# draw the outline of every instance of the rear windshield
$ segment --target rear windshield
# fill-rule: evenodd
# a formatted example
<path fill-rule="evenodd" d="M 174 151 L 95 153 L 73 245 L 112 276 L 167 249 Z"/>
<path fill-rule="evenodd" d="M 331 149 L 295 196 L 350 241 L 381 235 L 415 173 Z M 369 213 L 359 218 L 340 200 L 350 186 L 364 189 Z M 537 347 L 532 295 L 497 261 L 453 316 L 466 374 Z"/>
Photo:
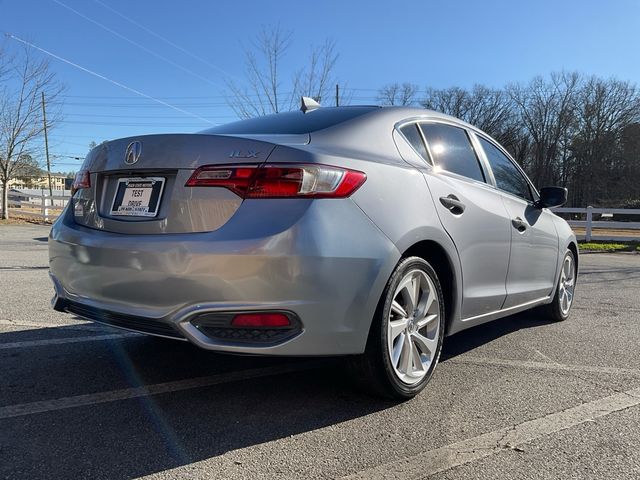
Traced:
<path fill-rule="evenodd" d="M 374 106 L 358 106 L 356 107 L 322 108 L 305 113 L 295 111 L 269 115 L 240 121 L 214 127 L 203 131 L 202 133 L 211 134 L 243 134 L 262 135 L 275 134 L 292 135 L 309 133 L 327 128 L 368 113 L 379 108 Z"/>

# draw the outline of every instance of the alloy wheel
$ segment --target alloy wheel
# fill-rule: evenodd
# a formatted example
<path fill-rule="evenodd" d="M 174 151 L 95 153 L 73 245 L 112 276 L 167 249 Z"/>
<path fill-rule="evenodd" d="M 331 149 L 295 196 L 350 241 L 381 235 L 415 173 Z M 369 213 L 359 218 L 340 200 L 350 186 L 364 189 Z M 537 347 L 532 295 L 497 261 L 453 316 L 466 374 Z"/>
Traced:
<path fill-rule="evenodd" d="M 427 373 L 432 363 L 437 356 L 440 324 L 440 308 L 437 291 L 433 282 L 425 272 L 419 269 L 414 269 L 405 274 L 395 290 L 388 318 L 387 335 L 388 350 L 394 372 L 402 382 L 410 385 L 419 382 Z"/>
<path fill-rule="evenodd" d="M 567 254 L 564 260 L 561 273 L 559 287 L 559 304 L 561 312 L 564 316 L 568 315 L 570 309 L 572 304 L 574 294 L 575 282 L 575 270 L 573 257 L 571 254 Z"/>

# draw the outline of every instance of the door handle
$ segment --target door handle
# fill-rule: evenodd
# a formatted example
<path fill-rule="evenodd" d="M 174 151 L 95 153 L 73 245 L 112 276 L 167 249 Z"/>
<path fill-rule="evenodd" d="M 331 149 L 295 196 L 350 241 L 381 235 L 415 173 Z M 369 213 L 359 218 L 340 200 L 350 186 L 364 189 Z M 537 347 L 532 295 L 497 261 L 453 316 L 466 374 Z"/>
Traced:
<path fill-rule="evenodd" d="M 439 199 L 442 205 L 449 210 L 452 214 L 457 215 L 461 215 L 464 211 L 466 207 L 464 203 L 459 200 L 455 195 L 451 194 L 450 195 L 441 197 Z"/>
<path fill-rule="evenodd" d="M 512 223 L 513 227 L 517 229 L 520 233 L 524 232 L 527 228 L 527 224 L 519 217 L 514 218 L 516 219 L 512 219 Z"/>

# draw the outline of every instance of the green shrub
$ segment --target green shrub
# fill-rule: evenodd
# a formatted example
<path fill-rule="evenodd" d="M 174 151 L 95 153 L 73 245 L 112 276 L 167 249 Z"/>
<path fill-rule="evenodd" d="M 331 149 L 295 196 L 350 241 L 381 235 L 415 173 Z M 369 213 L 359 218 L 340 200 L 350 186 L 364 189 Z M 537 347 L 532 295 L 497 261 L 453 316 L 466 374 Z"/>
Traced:
<path fill-rule="evenodd" d="M 616 251 L 629 250 L 630 246 L 629 244 L 615 243 L 608 243 L 592 242 L 587 243 L 579 243 L 580 250 L 612 251 L 610 252 Z"/>

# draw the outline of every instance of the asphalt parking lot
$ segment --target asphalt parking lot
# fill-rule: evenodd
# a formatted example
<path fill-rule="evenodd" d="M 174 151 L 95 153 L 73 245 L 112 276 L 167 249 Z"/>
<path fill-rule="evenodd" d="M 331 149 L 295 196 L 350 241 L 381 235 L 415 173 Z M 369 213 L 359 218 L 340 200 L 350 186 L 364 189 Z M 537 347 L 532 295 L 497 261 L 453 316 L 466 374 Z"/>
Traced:
<path fill-rule="evenodd" d="M 47 276 L 47 228 L 38 226 L 0 226 L 0 478 L 298 478 L 569 479 L 640 479 L 640 254 L 582 255 L 573 317 L 563 323 L 548 323 L 535 312 L 517 315 L 447 338 L 441 363 L 427 390 L 412 401 L 400 404 L 372 398 L 353 389 L 338 360 L 278 359 L 227 356 L 201 351 L 185 343 L 152 338 L 103 327 L 50 309 L 51 286 Z"/>

